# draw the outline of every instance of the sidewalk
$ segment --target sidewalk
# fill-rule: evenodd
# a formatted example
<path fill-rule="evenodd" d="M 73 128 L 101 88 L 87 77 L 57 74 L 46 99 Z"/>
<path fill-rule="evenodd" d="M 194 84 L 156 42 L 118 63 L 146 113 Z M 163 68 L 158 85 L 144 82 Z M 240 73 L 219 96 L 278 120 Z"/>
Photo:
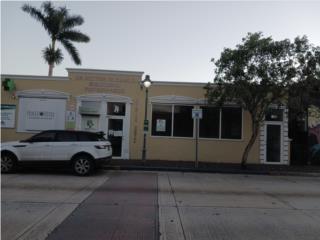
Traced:
<path fill-rule="evenodd" d="M 270 175 L 302 176 L 320 176 L 320 166 L 298 166 L 276 165 L 248 164 L 244 170 L 240 164 L 213 163 L 203 162 L 199 162 L 198 168 L 195 168 L 194 162 L 178 161 L 152 160 L 147 160 L 145 163 L 141 160 L 113 160 L 108 164 L 103 166 L 104 169 L 109 170 L 135 170 L 158 171 L 169 171 L 192 172 L 221 173 L 245 174 Z"/>

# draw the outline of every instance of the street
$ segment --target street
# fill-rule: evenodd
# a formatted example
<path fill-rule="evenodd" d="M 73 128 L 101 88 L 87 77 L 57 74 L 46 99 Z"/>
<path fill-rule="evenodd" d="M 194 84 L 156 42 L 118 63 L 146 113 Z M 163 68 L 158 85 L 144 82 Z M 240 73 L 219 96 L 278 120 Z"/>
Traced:
<path fill-rule="evenodd" d="M 319 239 L 320 233 L 320 177 L 277 176 L 257 175 L 193 173 L 171 172 L 113 171 L 102 171 L 90 177 L 77 177 L 66 174 L 50 173 L 46 174 L 37 173 L 2 175 L 1 219 L 2 239 L 7 240 L 20 239 L 108 239 L 112 240 L 119 239 L 203 240 L 208 239 L 235 239 L 239 240 L 276 239 Z"/>

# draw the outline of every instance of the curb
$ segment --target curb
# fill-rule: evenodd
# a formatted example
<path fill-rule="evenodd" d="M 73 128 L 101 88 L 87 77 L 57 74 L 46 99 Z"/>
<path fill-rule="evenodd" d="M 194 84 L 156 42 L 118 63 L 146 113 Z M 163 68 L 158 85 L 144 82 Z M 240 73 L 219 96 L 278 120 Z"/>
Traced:
<path fill-rule="evenodd" d="M 241 174 L 260 175 L 283 176 L 295 176 L 316 177 L 320 177 L 320 172 L 306 172 L 284 171 L 276 171 L 256 170 L 252 170 L 230 169 L 205 169 L 201 168 L 195 169 L 197 168 L 175 167 L 164 167 L 156 166 L 158 167 L 148 166 L 134 166 L 130 165 L 126 166 L 113 165 L 113 166 L 108 165 L 103 167 L 104 170 L 129 170 L 152 171 L 165 171 L 172 172 L 170 171 L 179 172 L 184 172 L 207 173 L 211 173 L 234 174 Z"/>

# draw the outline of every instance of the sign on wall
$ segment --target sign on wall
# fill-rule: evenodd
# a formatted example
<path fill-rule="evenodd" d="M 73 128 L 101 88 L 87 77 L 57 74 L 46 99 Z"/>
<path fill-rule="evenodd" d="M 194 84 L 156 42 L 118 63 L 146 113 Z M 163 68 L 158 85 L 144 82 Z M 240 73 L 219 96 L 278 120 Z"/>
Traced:
<path fill-rule="evenodd" d="M 1 128 L 14 128 L 15 126 L 15 115 L 16 107 L 15 105 L 11 105 L 1 104 Z"/>
<path fill-rule="evenodd" d="M 36 98 L 19 98 L 19 120 L 18 131 L 39 131 L 53 129 L 65 129 L 66 99 L 58 99 Z"/>
<path fill-rule="evenodd" d="M 89 131 L 98 131 L 99 117 L 95 116 L 82 116 L 81 122 L 82 124 L 82 130 Z"/>
<path fill-rule="evenodd" d="M 66 129 L 75 129 L 76 118 L 76 114 L 75 111 L 67 111 L 66 114 Z"/>

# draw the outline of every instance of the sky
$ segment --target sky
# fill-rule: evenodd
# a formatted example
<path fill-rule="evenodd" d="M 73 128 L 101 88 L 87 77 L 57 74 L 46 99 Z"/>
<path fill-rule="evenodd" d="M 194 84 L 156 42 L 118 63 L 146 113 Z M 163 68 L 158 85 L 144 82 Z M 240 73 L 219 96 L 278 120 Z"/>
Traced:
<path fill-rule="evenodd" d="M 288 38 L 292 40 L 297 36 L 306 35 L 312 44 L 320 46 L 320 1 L 269 1 L 203 2 L 146 2 L 70 1 L 53 2 L 58 6 L 66 6 L 72 14 L 80 14 L 86 22 L 77 29 L 90 36 L 90 43 L 75 43 L 82 60 L 82 66 L 75 65 L 66 51 L 59 45 L 64 55 L 64 61 L 54 68 L 53 76 L 67 76 L 66 68 L 78 68 L 135 71 L 142 71 L 149 75 L 153 81 L 200 82 L 212 81 L 214 74 L 214 67 L 211 58 L 218 59 L 224 48 L 234 48 L 248 32 L 262 31 L 265 36 L 270 36 L 277 40 Z M 40 23 L 21 10 L 21 6 L 26 2 L 10 1 L 1 1 L 1 74 L 41 75 L 46 76 L 49 68 L 42 58 L 42 49 L 49 45 L 50 39 Z M 41 2 L 29 2 L 31 6 L 40 7 Z"/>

